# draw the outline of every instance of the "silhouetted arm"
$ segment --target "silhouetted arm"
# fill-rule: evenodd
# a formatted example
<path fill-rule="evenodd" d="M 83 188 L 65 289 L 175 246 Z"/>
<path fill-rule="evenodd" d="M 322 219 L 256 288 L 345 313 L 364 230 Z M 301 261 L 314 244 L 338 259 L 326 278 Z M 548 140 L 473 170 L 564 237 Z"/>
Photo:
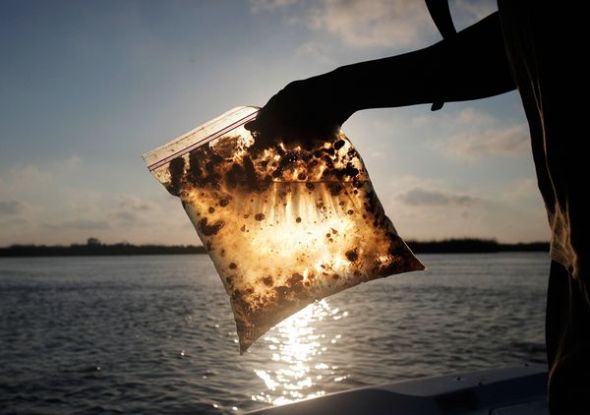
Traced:
<path fill-rule="evenodd" d="M 354 111 L 371 108 L 404 106 L 416 104 L 469 100 L 487 97 L 506 92 L 515 88 L 505 50 L 498 14 L 496 13 L 457 34 L 457 36 L 421 50 L 397 56 L 345 66 L 338 69 L 331 73 L 334 78 L 333 83 L 342 85 L 350 96 L 350 109 Z"/>
<path fill-rule="evenodd" d="M 494 13 L 476 24 L 460 32 L 454 37 L 417 51 L 392 57 L 344 66 L 331 72 L 304 80 L 292 82 L 269 100 L 255 121 L 246 127 L 261 132 L 261 136 L 271 140 L 278 136 L 299 141 L 326 135 L 337 128 L 356 111 L 371 108 L 407 106 L 417 104 L 469 100 L 486 97 L 506 92 L 515 88 L 506 54 L 498 13 Z"/>

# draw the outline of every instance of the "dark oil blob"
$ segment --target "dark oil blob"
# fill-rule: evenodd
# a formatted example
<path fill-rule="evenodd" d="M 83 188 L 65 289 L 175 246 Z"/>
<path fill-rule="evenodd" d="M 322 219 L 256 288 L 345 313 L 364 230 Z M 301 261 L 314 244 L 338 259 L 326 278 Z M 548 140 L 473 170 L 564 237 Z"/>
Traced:
<path fill-rule="evenodd" d="M 169 192 L 175 195 L 179 195 L 182 179 L 184 172 L 185 159 L 180 157 L 174 159 L 169 163 L 170 183 L 168 187 Z"/>
<path fill-rule="evenodd" d="M 225 176 L 226 180 L 227 183 L 230 188 L 235 188 L 241 180 L 244 174 L 244 171 L 241 165 L 237 163 L 233 163 L 232 167 L 228 170 Z"/>
<path fill-rule="evenodd" d="M 297 217 L 296 219 L 296 223 L 301 223 L 302 220 L 301 217 Z"/>
<path fill-rule="evenodd" d="M 332 196 L 338 196 L 342 190 L 344 188 L 338 183 L 332 183 L 329 185 L 329 189 Z"/>
<path fill-rule="evenodd" d="M 334 147 L 337 151 L 338 150 L 344 146 L 345 145 L 345 141 L 343 140 L 338 140 L 335 144 L 334 142 Z"/>
<path fill-rule="evenodd" d="M 255 220 L 260 221 L 264 220 L 265 216 L 263 213 L 257 213 L 255 216 Z"/>
<path fill-rule="evenodd" d="M 289 293 L 289 288 L 286 286 L 277 286 L 279 287 L 275 287 L 274 291 L 275 291 L 277 299 L 277 301 L 279 304 L 285 300 Z"/>
<path fill-rule="evenodd" d="M 360 172 L 360 170 L 356 168 L 349 162 L 344 170 L 344 175 L 350 177 L 356 177 Z"/>
<path fill-rule="evenodd" d="M 272 177 L 277 178 L 282 176 L 283 172 L 294 164 L 299 158 L 296 152 L 291 151 L 286 153 L 282 156 L 276 169 L 272 174 Z M 276 150 L 278 151 L 281 148 L 277 146 Z"/>
<path fill-rule="evenodd" d="M 329 169 L 333 169 L 334 167 L 334 165 L 332 159 L 329 155 L 324 155 L 321 159 L 323 160 L 328 168 Z"/>
<path fill-rule="evenodd" d="M 232 269 L 236 269 L 237 267 L 237 265 L 236 264 L 232 262 L 232 263 L 229 264 L 229 268 Z"/>
<path fill-rule="evenodd" d="M 199 182 L 202 178 L 202 174 L 200 160 L 200 152 L 194 151 L 189 154 L 189 180 L 194 183 Z"/>
<path fill-rule="evenodd" d="M 271 287 L 273 284 L 273 280 L 272 276 L 268 276 L 263 278 L 263 282 L 266 286 Z"/>
<path fill-rule="evenodd" d="M 287 281 L 287 286 L 289 286 L 293 291 L 297 293 L 302 291 L 304 288 L 303 282 L 304 278 L 301 274 L 297 273 L 294 273 Z"/>
<path fill-rule="evenodd" d="M 243 157 L 243 162 L 245 177 L 246 184 L 249 189 L 253 190 L 257 189 L 257 185 L 258 181 L 255 168 L 251 158 L 248 156 Z"/>
<path fill-rule="evenodd" d="M 287 284 L 291 286 L 303 280 L 304 278 L 301 274 L 297 273 L 295 273 L 287 280 Z"/>
<path fill-rule="evenodd" d="M 224 222 L 220 220 L 212 224 L 208 224 L 208 222 L 207 218 L 203 218 L 198 224 L 198 227 L 202 234 L 206 236 L 209 236 L 217 234 L 222 227 L 224 226 Z"/>
<path fill-rule="evenodd" d="M 356 249 L 352 250 L 350 250 L 345 253 L 346 258 L 351 262 L 353 262 L 357 260 L 358 258 L 358 254 Z"/>
<path fill-rule="evenodd" d="M 247 294 L 246 292 L 242 292 L 238 289 L 235 289 L 232 293 L 231 297 L 233 302 L 239 307 L 237 308 L 241 310 L 245 313 L 250 313 L 251 309 L 250 305 L 244 298 Z M 235 324 L 239 324 L 238 320 Z"/>

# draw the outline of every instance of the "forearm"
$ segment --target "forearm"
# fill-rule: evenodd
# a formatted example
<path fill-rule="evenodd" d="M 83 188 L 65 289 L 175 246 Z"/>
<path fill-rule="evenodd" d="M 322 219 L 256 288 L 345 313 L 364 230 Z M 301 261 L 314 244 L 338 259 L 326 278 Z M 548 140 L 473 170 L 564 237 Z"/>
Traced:
<path fill-rule="evenodd" d="M 351 112 L 363 109 L 385 107 L 393 107 L 427 103 L 469 100 L 486 97 L 506 92 L 515 88 L 505 51 L 498 16 L 495 14 L 459 33 L 454 39 L 442 41 L 428 48 L 397 56 L 345 66 L 321 76 L 334 85 L 337 99 L 345 103 Z"/>

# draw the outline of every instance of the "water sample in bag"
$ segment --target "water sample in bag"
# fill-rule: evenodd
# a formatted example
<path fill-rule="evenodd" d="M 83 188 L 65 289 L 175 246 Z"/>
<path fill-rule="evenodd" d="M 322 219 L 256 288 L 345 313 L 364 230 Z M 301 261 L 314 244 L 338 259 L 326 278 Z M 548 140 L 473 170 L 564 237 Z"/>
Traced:
<path fill-rule="evenodd" d="M 166 144 L 144 155 L 148 168 L 170 193 L 179 197 L 202 242 L 211 258 L 230 298 L 237 328 L 241 353 L 275 324 L 311 303 L 360 283 L 398 273 L 424 269 L 397 233 L 378 200 L 360 155 L 342 133 L 304 148 L 299 145 L 277 142 L 262 149 L 255 147 L 255 139 L 243 125 L 256 117 L 258 107 L 238 107 Z"/>

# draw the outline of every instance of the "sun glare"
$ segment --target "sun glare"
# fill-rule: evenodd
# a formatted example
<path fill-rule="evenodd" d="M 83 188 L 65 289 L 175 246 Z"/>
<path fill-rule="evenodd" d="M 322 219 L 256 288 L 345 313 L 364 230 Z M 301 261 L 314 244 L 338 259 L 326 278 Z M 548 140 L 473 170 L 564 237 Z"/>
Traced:
<path fill-rule="evenodd" d="M 334 367 L 322 361 L 327 349 L 340 339 L 341 335 L 328 336 L 318 329 L 318 324 L 325 319 L 337 320 L 349 315 L 337 308 L 331 307 L 325 299 L 310 305 L 282 322 L 269 332 L 263 339 L 270 351 L 271 361 L 263 368 L 253 370 L 264 383 L 266 390 L 252 397 L 253 400 L 279 405 L 322 395 L 326 393 L 317 383 L 323 379 L 334 375 Z"/>

